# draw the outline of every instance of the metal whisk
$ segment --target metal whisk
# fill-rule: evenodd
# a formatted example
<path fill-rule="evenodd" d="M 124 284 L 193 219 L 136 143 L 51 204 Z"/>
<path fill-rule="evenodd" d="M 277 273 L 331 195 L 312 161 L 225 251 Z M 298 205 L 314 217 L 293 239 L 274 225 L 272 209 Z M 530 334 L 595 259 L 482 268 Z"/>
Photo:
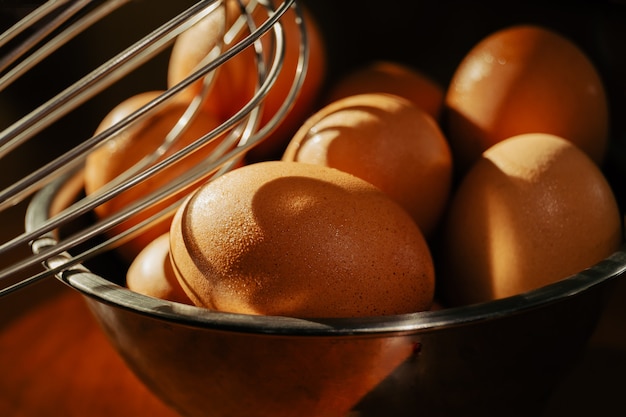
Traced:
<path fill-rule="evenodd" d="M 76 146 L 0 192 L 0 211 L 44 193 L 51 183 L 82 175 L 81 169 L 89 153 L 101 146 L 109 139 L 165 106 L 180 92 L 199 80 L 203 80 L 203 89 L 189 104 L 185 112 L 154 153 L 146 156 L 137 164 L 98 192 L 80 198 L 36 227 L 28 229 L 0 245 L 0 257 L 7 257 L 18 248 L 31 244 L 33 254 L 0 271 L 0 297 L 43 278 L 59 274 L 71 268 L 80 268 L 81 263 L 115 247 L 139 234 L 156 221 L 172 213 L 180 205 L 181 200 L 123 232 L 114 236 L 104 234 L 180 190 L 184 190 L 210 173 L 209 181 L 229 170 L 247 151 L 270 133 L 284 117 L 298 94 L 306 71 L 308 57 L 307 38 L 301 12 L 294 0 L 275 1 L 269 0 L 237 0 L 242 12 L 233 25 L 225 30 L 224 43 L 218 46 L 191 75 L 130 115 L 109 128 L 82 141 Z M 64 116 L 85 103 L 170 46 L 177 36 L 223 4 L 220 0 L 199 1 L 138 41 L 0 132 L 0 158 L 7 158 L 11 152 Z M 78 34 L 131 1 L 49 0 L 0 36 L 0 92 Z M 197 114 L 207 93 L 212 87 L 215 69 L 247 48 L 255 48 L 258 78 L 255 95 L 236 114 L 188 146 L 166 158 L 159 159 L 179 138 L 188 124 Z M 221 143 L 204 162 L 178 178 L 115 214 L 98 220 L 61 238 L 58 230 L 90 212 L 96 207 L 137 185 L 219 137 Z M 280 19 L 289 8 L 294 8 L 297 22 L 300 28 L 300 55 L 292 86 L 280 110 L 265 124 L 259 123 L 263 102 L 281 70 L 286 42 L 299 41 L 285 38 Z M 267 17 L 261 24 L 255 23 L 250 13 L 260 8 Z M 272 37 L 271 51 L 264 50 L 259 38 L 266 33 Z M 23 272 L 42 265 L 41 271 L 22 278 Z M 235 33 L 245 33 L 241 41 L 228 43 Z"/>

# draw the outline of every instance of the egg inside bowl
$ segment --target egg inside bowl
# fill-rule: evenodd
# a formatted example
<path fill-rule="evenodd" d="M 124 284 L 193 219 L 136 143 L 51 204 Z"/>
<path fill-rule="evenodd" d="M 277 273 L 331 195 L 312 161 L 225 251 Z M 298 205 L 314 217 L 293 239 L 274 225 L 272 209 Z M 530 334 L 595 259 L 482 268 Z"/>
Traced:
<path fill-rule="evenodd" d="M 163 401 L 185 416 L 204 416 L 209 408 L 217 416 L 239 415 L 282 416 L 346 416 L 406 416 L 424 413 L 431 415 L 537 415 L 555 388 L 580 355 L 597 322 L 613 283 L 626 271 L 626 251 L 621 249 L 605 260 L 568 278 L 532 291 L 497 300 L 459 307 L 380 317 L 316 319 L 226 313 L 141 295 L 122 286 L 124 271 L 109 267 L 114 263 L 104 255 L 93 264 L 77 265 L 58 276 L 62 281 L 80 292 L 112 344 L 139 378 Z M 48 185 L 31 203 L 27 218 L 28 229 L 36 227 L 83 193 L 81 172 Z M 56 242 L 48 237 L 34 242 L 33 249 L 38 251 Z"/>
<path fill-rule="evenodd" d="M 452 308 L 380 317 L 317 319 L 225 313 L 144 296 L 123 287 L 124 269 L 115 255 L 110 253 L 61 273 L 59 278 L 81 293 L 111 342 L 129 366 L 160 399 L 184 416 L 205 416 L 210 409 L 213 416 L 413 416 L 419 413 L 433 416 L 538 415 L 554 388 L 577 360 L 593 330 L 615 281 L 625 272 L 626 252 L 620 249 L 600 263 L 553 284 L 502 299 Z M 73 201 L 82 191 L 82 177 L 78 175 L 60 180 L 43 190 L 31 204 L 27 220 L 31 230 Z M 47 238 L 34 243 L 36 252 L 56 242 Z M 344 49 L 356 54 L 360 49 Z"/>

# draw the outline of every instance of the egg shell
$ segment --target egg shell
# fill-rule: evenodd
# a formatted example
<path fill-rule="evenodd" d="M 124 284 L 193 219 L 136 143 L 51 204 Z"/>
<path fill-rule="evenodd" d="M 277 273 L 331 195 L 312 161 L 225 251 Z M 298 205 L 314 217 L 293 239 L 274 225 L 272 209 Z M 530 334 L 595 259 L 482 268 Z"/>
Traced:
<path fill-rule="evenodd" d="M 126 285 L 131 290 L 149 296 L 166 300 L 179 302 L 187 304 L 192 304 L 180 285 L 173 271 L 170 260 L 169 251 L 169 233 L 165 233 L 148 244 L 137 256 L 130 265 L 127 271 Z"/>
<path fill-rule="evenodd" d="M 514 295 L 538 288 L 565 278 L 597 263 L 617 250 L 622 241 L 621 217 L 613 192 L 599 168 L 586 154 L 567 140 L 549 134 L 524 134 L 504 140 L 487 150 L 463 179 L 452 201 L 446 224 L 441 266 L 438 276 L 438 286 L 447 305 L 465 305 Z"/>
<path fill-rule="evenodd" d="M 445 130 L 450 141 L 459 172 L 463 172 L 490 146 L 509 137 L 526 133 L 547 133 L 559 136 L 571 141 L 585 151 L 596 163 L 601 164 L 604 159 L 608 142 L 609 114 L 606 92 L 600 75 L 588 56 L 574 43 L 557 32 L 536 25 L 519 25 L 505 28 L 491 34 L 474 46 L 463 59 L 453 75 L 445 98 L 446 114 Z"/>
<path fill-rule="evenodd" d="M 222 2 L 207 15 L 177 37 L 169 56 L 167 78 L 168 86 L 173 87 L 199 69 L 202 64 L 206 65 L 211 59 L 215 59 L 224 48 L 223 38 L 227 28 L 233 24 L 235 11 L 235 2 L 231 1 Z M 189 102 L 203 87 L 203 80 L 199 79 L 183 92 Z M 209 109 L 214 113 L 217 109 Z M 219 72 L 219 67 L 215 72 Z"/>
<path fill-rule="evenodd" d="M 112 136 L 100 147 L 95 149 L 87 156 L 84 174 L 86 195 L 92 195 L 156 150 L 164 141 L 167 135 L 175 126 L 188 107 L 189 103 L 175 99 L 163 108 Z M 106 218 L 120 211 L 185 173 L 192 167 L 202 162 L 219 143 L 220 137 L 158 173 L 96 207 L 93 212 L 100 218 Z M 101 133 L 159 96 L 163 91 L 149 91 L 134 95 L 121 102 L 108 112 L 96 129 L 95 134 Z M 189 123 L 187 128 L 172 146 L 157 161 L 161 161 L 209 132 L 218 125 L 217 118 L 203 111 Z M 130 263 L 147 244 L 169 230 L 172 214 L 154 223 L 137 236 L 116 249 Z M 185 190 L 168 198 L 112 229 L 108 235 L 118 234 L 163 209 L 189 192 Z"/>
<path fill-rule="evenodd" d="M 452 154 L 447 140 L 432 116 L 407 99 L 394 95 L 373 93 L 347 96 L 324 107 L 310 117 L 296 133 L 288 145 L 283 155 L 282 160 L 310 163 L 331 167 L 350 173 L 371 183 L 381 189 L 408 211 L 428 239 L 434 234 L 447 204 L 450 193 L 453 171 Z"/>
<path fill-rule="evenodd" d="M 443 86 L 414 67 L 396 61 L 380 60 L 367 63 L 352 70 L 337 81 L 326 95 L 325 103 L 329 104 L 346 97 L 359 94 L 374 93 L 384 93 L 397 95 L 407 99 L 430 115 L 438 122 L 441 115 L 445 95 Z"/>
<path fill-rule="evenodd" d="M 314 108 L 326 76 L 327 64 L 325 40 L 315 18 L 304 5 L 300 5 L 304 17 L 309 54 L 308 66 L 299 93 L 283 119 L 269 135 L 248 152 L 248 159 L 255 161 L 279 157 L 290 138 Z M 175 42 L 168 63 L 168 86 L 172 87 L 194 72 L 215 46 L 223 43 L 221 37 L 224 29 L 228 30 L 237 20 L 242 18 L 240 1 L 230 0 L 225 2 L 225 7 L 218 9 L 180 35 Z M 250 101 L 259 85 L 259 73 L 257 69 L 257 52 L 250 46 L 216 69 L 213 83 L 204 100 L 204 105 L 209 113 L 217 115 L 222 121 L 232 117 Z M 280 20 L 286 41 L 282 66 L 275 82 L 263 101 L 260 124 L 267 124 L 275 115 L 286 100 L 298 70 L 301 36 L 295 9 L 289 8 Z M 275 48 L 271 39 L 274 34 L 270 32 L 261 37 L 266 65 L 271 65 Z M 268 19 L 266 7 L 257 3 L 250 16 L 257 26 Z M 250 33 L 244 29 L 231 43 L 222 45 L 222 50 L 226 51 Z M 199 92 L 202 85 L 200 81 L 185 91 L 189 99 Z M 245 0 L 243 4 L 251 3 Z"/>
<path fill-rule="evenodd" d="M 172 222 L 170 243 L 172 263 L 179 281 L 194 303 L 216 310 L 249 314 L 284 315 L 299 317 L 349 317 L 409 313 L 430 308 L 434 292 L 434 268 L 430 251 L 421 232 L 405 210 L 374 186 L 356 177 L 332 168 L 295 162 L 269 161 L 244 166 L 228 173 L 200 188 L 178 210 Z"/>

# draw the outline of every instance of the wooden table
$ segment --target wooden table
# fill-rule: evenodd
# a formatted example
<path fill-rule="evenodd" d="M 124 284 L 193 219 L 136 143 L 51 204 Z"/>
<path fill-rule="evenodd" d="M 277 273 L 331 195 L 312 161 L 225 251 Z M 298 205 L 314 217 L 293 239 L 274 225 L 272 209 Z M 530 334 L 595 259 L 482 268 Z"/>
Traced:
<path fill-rule="evenodd" d="M 25 310 L 26 298 L 34 292 L 29 289 L 7 303 L 0 304 L 4 318 L 13 311 L 13 318 L 2 325 L 0 336 L 0 416 L 15 417 L 173 417 L 178 415 L 151 394 L 136 378 L 109 344 L 87 307 L 81 295 L 55 280 L 51 280 L 37 288 L 48 296 L 38 296 L 37 305 Z"/>
<path fill-rule="evenodd" d="M 2 318 L 0 322 L 0 416 L 23 417 L 142 417 L 177 417 L 175 413 L 151 394 L 134 376 L 109 344 L 78 293 L 53 279 L 1 300 Z M 626 415 L 626 405 L 622 399 L 626 388 L 623 377 L 626 371 L 626 308 L 626 279 L 621 281 L 581 361 L 557 391 L 543 417 L 601 416 L 606 417 Z"/>

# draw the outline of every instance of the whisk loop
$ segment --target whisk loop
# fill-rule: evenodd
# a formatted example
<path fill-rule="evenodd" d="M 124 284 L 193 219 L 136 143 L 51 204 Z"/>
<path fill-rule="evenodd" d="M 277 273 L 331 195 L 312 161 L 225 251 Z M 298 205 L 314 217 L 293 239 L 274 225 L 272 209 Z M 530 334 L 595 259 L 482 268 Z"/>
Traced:
<path fill-rule="evenodd" d="M 80 264 L 133 238 L 160 219 L 172 214 L 181 203 L 181 199 L 112 237 L 110 232 L 113 228 L 127 222 L 174 194 L 187 189 L 200 181 L 209 181 L 228 171 L 250 149 L 275 129 L 288 112 L 301 88 L 308 62 L 308 42 L 301 11 L 294 0 L 285 0 L 276 5 L 270 0 L 238 0 L 242 13 L 232 26 L 225 30 L 223 43 L 218 45 L 192 74 L 131 114 L 105 130 L 86 139 L 71 149 L 0 192 L 0 212 L 31 197 L 36 202 L 54 189 L 55 182 L 73 182 L 78 184 L 72 195 L 75 200 L 56 213 L 54 208 L 31 203 L 26 216 L 33 216 L 33 210 L 51 210 L 51 216 L 37 216 L 47 220 L 0 244 L 0 257 L 30 243 L 33 254 L 0 271 L 0 297 L 47 277 L 77 268 L 82 268 Z M 10 152 L 24 143 L 169 47 L 178 35 L 223 5 L 219 0 L 197 2 L 88 74 L 19 120 L 0 132 L 0 158 L 6 157 Z M 129 1 L 99 1 L 95 8 L 92 1 L 49 1 L 26 17 L 0 37 L 0 48 L 6 47 L 28 28 L 42 20 L 46 23 L 0 61 L 0 91 L 62 45 L 82 31 Z M 154 152 L 145 156 L 135 165 L 98 191 L 88 196 L 82 195 L 82 167 L 87 156 L 110 139 L 167 106 L 180 92 L 202 79 L 202 89 L 188 105 L 187 109 Z M 213 86 L 215 70 L 247 48 L 253 48 L 256 56 L 258 80 L 255 95 L 231 117 L 187 146 L 167 156 L 168 152 L 198 113 L 207 94 Z M 137 186 L 183 158 L 214 142 L 219 138 L 219 144 L 203 162 L 164 186 L 139 199 L 113 215 L 96 220 L 60 238 L 60 230 L 125 191 Z M 261 125 L 260 118 L 264 100 L 281 72 L 285 51 L 286 40 L 280 19 L 289 8 L 294 8 L 297 22 L 300 28 L 300 55 L 290 91 L 286 95 L 282 106 L 267 123 Z M 72 17 L 73 21 L 24 59 L 25 54 L 68 21 Z M 257 24 L 250 14 L 259 8 L 267 14 L 264 21 Z M 265 50 L 259 39 L 265 33 L 271 34 L 270 50 Z M 41 271 L 23 278 L 22 273 L 43 264 Z M 93 8 L 76 19 L 77 14 L 89 6 Z"/>

